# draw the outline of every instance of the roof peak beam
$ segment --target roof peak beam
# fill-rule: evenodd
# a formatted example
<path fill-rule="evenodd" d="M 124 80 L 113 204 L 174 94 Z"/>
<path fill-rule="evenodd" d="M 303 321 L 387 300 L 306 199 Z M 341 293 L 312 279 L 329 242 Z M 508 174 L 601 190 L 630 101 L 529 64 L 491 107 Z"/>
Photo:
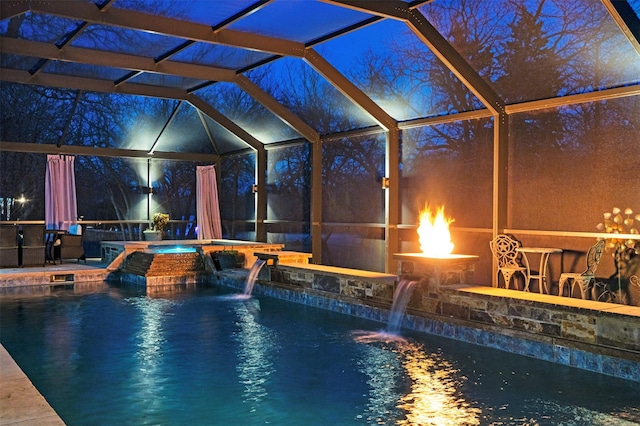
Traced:
<path fill-rule="evenodd" d="M 151 156 L 156 149 L 158 143 L 160 139 L 177 114 L 184 101 L 180 100 L 175 107 L 170 116 L 163 126 L 159 133 L 148 152 Z"/>
<path fill-rule="evenodd" d="M 217 155 L 220 155 L 220 150 L 219 150 L 214 137 L 206 122 L 205 115 L 200 109 L 196 108 L 195 109 L 196 111 L 199 119 L 208 138 L 210 142 L 212 147 Z"/>
<path fill-rule="evenodd" d="M 346 0 L 320 0 L 326 3 L 380 16 L 387 18 L 403 21 L 429 48 L 462 83 L 488 108 L 495 114 L 504 114 L 506 105 L 504 101 L 484 80 L 470 65 L 418 10 L 406 3 L 400 1 Z"/>
<path fill-rule="evenodd" d="M 139 72 L 148 72 L 200 79 L 210 81 L 217 81 L 234 82 L 236 77 L 235 71 L 227 69 L 173 61 L 167 61 L 157 62 L 152 58 L 143 57 L 134 55 L 67 46 L 58 49 L 54 44 L 4 37 L 0 37 L 0 43 L 3 53 L 13 54 L 66 62 L 70 62 L 124 69 Z"/>
<path fill-rule="evenodd" d="M 254 137 L 230 119 L 201 98 L 193 94 L 188 94 L 185 98 L 185 100 L 201 111 L 230 132 L 250 146 L 254 151 L 261 152 L 265 150 L 263 143 Z"/>
<path fill-rule="evenodd" d="M 49 2 L 35 1 L 30 1 L 30 10 L 34 13 L 48 14 L 93 23 L 116 26 L 135 30 L 151 32 L 167 36 L 208 43 L 219 44 L 257 51 L 287 56 L 303 57 L 305 44 L 278 38 L 252 34 L 234 30 L 223 29 L 216 31 L 208 25 L 190 22 L 129 10 L 114 8 L 101 11 L 92 3 L 76 0 L 70 0 L 62 2 L 53 1 Z"/>

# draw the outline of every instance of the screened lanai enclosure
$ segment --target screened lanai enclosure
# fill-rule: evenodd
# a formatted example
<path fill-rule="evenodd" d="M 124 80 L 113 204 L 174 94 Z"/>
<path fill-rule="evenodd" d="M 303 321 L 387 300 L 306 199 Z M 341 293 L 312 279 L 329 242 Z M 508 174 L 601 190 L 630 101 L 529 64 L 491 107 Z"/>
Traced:
<path fill-rule="evenodd" d="M 279 243 L 287 249 L 312 253 L 314 263 L 375 271 L 395 272 L 394 253 L 418 251 L 417 218 L 425 205 L 443 207 L 450 218 L 454 252 L 480 256 L 474 280 L 488 286 L 495 277 L 489 242 L 497 233 L 512 233 L 526 245 L 562 247 L 563 256 L 551 260 L 552 273 L 581 268 L 586 251 L 598 237 L 614 243 L 612 233 L 621 231 L 631 258 L 638 243 L 636 215 L 640 210 L 640 0 L 440 0 L 414 1 L 312 0 L 75 0 L 69 1 L 1 0 L 1 148 L 0 220 L 12 223 L 43 222 L 46 155 L 58 154 L 74 156 L 78 214 L 87 239 L 138 239 L 155 212 L 169 213 L 172 239 L 196 238 L 196 165 L 215 165 L 224 238 Z M 597 273 L 604 278 L 616 271 L 611 250 L 607 252 Z M 623 224 L 619 230 L 597 225 L 619 209 Z"/>

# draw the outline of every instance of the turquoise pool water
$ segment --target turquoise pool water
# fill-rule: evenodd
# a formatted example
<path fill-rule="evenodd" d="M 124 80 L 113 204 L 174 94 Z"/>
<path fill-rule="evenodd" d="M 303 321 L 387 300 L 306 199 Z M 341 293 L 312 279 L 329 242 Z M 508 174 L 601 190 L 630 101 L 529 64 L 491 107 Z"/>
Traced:
<path fill-rule="evenodd" d="M 195 247 L 175 246 L 150 246 L 149 250 L 155 253 L 162 254 L 171 254 L 190 253 L 194 253 L 197 251 Z"/>
<path fill-rule="evenodd" d="M 383 338 L 375 332 L 385 325 L 269 298 L 234 298 L 217 289 L 200 289 L 166 298 L 151 298 L 122 288 L 108 288 L 98 293 L 78 294 L 64 290 L 47 297 L 4 297 L 0 299 L 0 341 L 68 425 L 370 425 L 627 425 L 640 423 L 639 384 L 433 336 L 405 332 L 402 339 Z"/>

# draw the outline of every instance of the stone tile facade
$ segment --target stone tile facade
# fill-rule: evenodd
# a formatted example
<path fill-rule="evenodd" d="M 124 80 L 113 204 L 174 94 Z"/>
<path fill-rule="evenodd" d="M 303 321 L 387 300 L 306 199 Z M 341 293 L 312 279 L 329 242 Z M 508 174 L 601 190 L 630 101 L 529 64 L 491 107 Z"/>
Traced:
<path fill-rule="evenodd" d="M 269 267 L 263 269 L 263 273 L 258 277 L 274 283 L 278 283 L 303 289 L 310 289 L 325 293 L 330 293 L 338 297 L 373 300 L 386 303 L 393 299 L 393 293 L 397 279 L 396 275 L 372 272 L 310 264 L 306 265 L 295 265 L 287 264 L 273 268 Z"/>
<path fill-rule="evenodd" d="M 423 282 L 415 287 L 402 323 L 404 328 L 442 336 L 552 362 L 640 382 L 640 308 L 487 287 L 475 287 L 464 285 L 450 285 L 437 289 Z M 306 265 L 283 265 L 263 268 L 254 292 L 341 313 L 387 323 L 398 276 L 351 270 L 310 264 Z M 245 285 L 237 276 L 227 278 L 224 274 L 218 276 L 213 282 L 240 289 Z"/>
<path fill-rule="evenodd" d="M 455 285 L 474 282 L 475 264 L 478 260 L 478 256 L 464 255 L 450 255 L 450 257 L 430 257 L 419 254 L 398 253 L 393 256 L 398 260 L 398 276 L 402 278 L 417 281 L 430 287 L 436 289 L 442 285 Z"/>

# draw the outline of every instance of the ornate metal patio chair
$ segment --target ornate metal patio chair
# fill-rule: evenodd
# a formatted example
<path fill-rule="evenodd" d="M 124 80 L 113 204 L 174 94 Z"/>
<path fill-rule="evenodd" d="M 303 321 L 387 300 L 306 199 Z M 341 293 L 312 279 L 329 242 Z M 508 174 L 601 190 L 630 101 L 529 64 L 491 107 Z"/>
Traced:
<path fill-rule="evenodd" d="M 633 306 L 640 306 L 640 276 L 636 275 L 632 275 L 629 279 L 628 294 L 629 292 L 629 304 Z"/>
<path fill-rule="evenodd" d="M 506 234 L 498 234 L 490 243 L 490 247 L 492 252 L 498 263 L 498 268 L 496 286 L 498 285 L 499 277 L 502 273 L 504 280 L 506 289 L 509 288 L 514 274 L 520 273 L 525 281 L 525 289 L 528 278 L 526 274 L 526 268 L 520 261 L 520 254 L 515 250 L 522 246 L 518 240 L 511 236 Z M 514 280 L 514 289 L 517 289 Z"/>
<path fill-rule="evenodd" d="M 587 269 L 581 273 L 562 273 L 559 280 L 558 288 L 558 295 L 562 297 L 565 284 L 567 285 L 569 291 L 568 296 L 571 297 L 575 286 L 577 285 L 580 290 L 582 299 L 585 299 L 585 295 L 591 288 L 591 284 L 595 279 L 595 273 L 605 247 L 605 240 L 601 239 L 594 244 L 589 250 L 586 257 L 587 265 Z"/>

